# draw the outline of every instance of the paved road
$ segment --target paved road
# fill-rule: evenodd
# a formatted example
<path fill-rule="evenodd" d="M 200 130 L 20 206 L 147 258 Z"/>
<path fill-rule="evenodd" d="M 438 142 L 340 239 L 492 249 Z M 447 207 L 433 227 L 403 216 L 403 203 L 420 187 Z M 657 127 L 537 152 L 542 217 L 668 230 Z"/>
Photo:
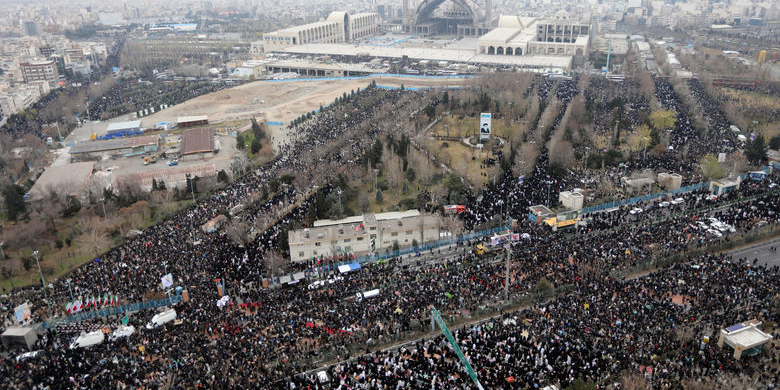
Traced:
<path fill-rule="evenodd" d="M 747 261 L 752 262 L 756 259 L 758 259 L 757 264 L 767 264 L 771 266 L 780 266 L 780 236 L 770 241 L 731 252 L 730 253 L 736 261 L 737 260 L 743 258 L 747 258 Z M 775 251 L 770 250 L 774 247 Z"/>

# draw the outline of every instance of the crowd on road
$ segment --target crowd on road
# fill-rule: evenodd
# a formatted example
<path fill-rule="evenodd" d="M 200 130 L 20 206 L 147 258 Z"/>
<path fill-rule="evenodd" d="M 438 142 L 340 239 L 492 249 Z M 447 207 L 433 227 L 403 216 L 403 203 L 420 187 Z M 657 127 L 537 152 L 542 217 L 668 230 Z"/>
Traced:
<path fill-rule="evenodd" d="M 141 329 L 134 336 L 85 349 L 67 349 L 68 340 L 79 332 L 113 324 L 97 318 L 75 326 L 55 327 L 41 337 L 42 355 L 19 362 L 10 357 L 0 362 L 0 388 L 340 388 L 388 389 L 393 388 L 472 388 L 456 359 L 440 338 L 416 343 L 394 352 L 361 353 L 422 329 L 435 306 L 448 318 L 464 317 L 486 310 L 504 295 L 505 263 L 498 258 L 473 254 L 468 243 L 453 248 L 443 261 L 417 265 L 393 261 L 341 275 L 331 274 L 325 283 L 300 282 L 266 290 L 259 281 L 268 276 L 266 253 L 278 247 L 283 232 L 305 218 L 313 204 L 313 192 L 330 190 L 329 182 L 339 173 L 358 168 L 360 158 L 399 116 L 411 115 L 437 100 L 429 95 L 369 87 L 297 127 L 301 135 L 264 169 L 249 174 L 169 220 L 154 226 L 63 279 L 52 282 L 51 301 L 63 309 L 71 291 L 77 296 L 117 294 L 123 302 L 137 302 L 160 290 L 160 277 L 171 272 L 177 285 L 188 289 L 190 301 L 177 305 L 177 321 L 156 329 Z M 673 338 L 679 328 L 690 329 L 696 337 L 749 315 L 770 319 L 768 286 L 778 285 L 778 269 L 755 268 L 714 256 L 697 257 L 695 273 L 688 262 L 630 282 L 607 278 L 608 273 L 665 258 L 716 240 L 694 224 L 706 216 L 692 211 L 707 199 L 691 193 L 673 216 L 659 210 L 649 216 L 671 218 L 661 223 L 652 218 L 636 221 L 626 209 L 592 216 L 592 223 L 573 233 L 551 232 L 545 227 L 522 221 L 518 229 L 526 238 L 514 246 L 509 277 L 511 298 L 528 297 L 545 280 L 555 287 L 569 285 L 570 291 L 557 300 L 455 332 L 458 339 L 488 388 L 521 388 L 555 382 L 565 385 L 578 378 L 600 382 L 622 369 L 643 369 L 655 385 L 676 384 L 687 377 L 740 370 L 724 353 L 692 341 Z M 538 158 L 534 172 L 521 183 L 510 174 L 470 203 L 464 219 L 471 227 L 505 214 L 524 219 L 528 208 L 571 184 L 549 175 L 546 151 Z M 780 195 L 773 193 L 718 209 L 711 214 L 738 227 L 737 236 L 752 228 L 758 219 L 774 227 L 780 207 Z M 207 221 L 240 205 L 247 205 L 240 215 L 254 230 L 250 241 L 239 244 L 222 233 L 205 233 L 200 228 Z M 563 107 L 551 125 L 556 128 L 569 101 L 579 92 L 573 79 L 555 83 L 544 81 L 538 92 L 541 99 L 554 90 Z M 328 361 L 353 360 L 328 368 L 329 384 L 301 373 Z M 264 199 L 258 195 L 266 184 L 292 173 L 294 179 Z M 719 201 L 766 193 L 766 183 L 754 183 Z M 222 281 L 233 303 L 219 308 L 216 278 Z M 155 313 L 134 313 L 130 321 L 140 329 Z M 735 295 L 750 300 L 749 311 L 733 311 Z M 713 315 L 713 303 L 726 296 L 724 314 Z M 378 288 L 379 295 L 361 300 L 354 294 Z M 671 283 L 678 280 L 704 289 L 697 291 Z M 668 298 L 685 295 L 687 304 L 679 305 Z M 10 304 L 19 304 L 23 295 L 13 296 Z"/>
<path fill-rule="evenodd" d="M 679 388 L 681 382 L 712 378 L 725 373 L 739 375 L 742 382 L 758 379 L 770 386 L 780 382 L 780 373 L 775 369 L 767 369 L 780 361 L 780 349 L 775 341 L 757 367 L 747 366 L 733 359 L 729 350 L 716 347 L 714 332 L 749 318 L 777 319 L 777 307 L 772 307 L 774 288 L 780 280 L 780 270 L 737 261 L 722 255 L 703 255 L 643 277 L 626 281 L 600 277 L 582 276 L 573 280 L 573 289 L 550 302 L 536 304 L 526 309 L 505 314 L 498 318 L 456 329 L 453 334 L 477 375 L 483 387 L 493 389 L 517 389 L 542 388 L 551 384 L 567 387 L 577 379 L 597 383 L 620 383 L 620 373 L 629 372 L 644 378 L 648 388 Z M 329 382 L 323 383 L 315 373 L 293 378 L 281 388 L 294 389 L 476 389 L 444 336 L 440 336 L 392 350 L 374 352 L 328 368 L 326 372 Z M 740 311 L 735 310 L 735 301 L 740 303 Z"/>

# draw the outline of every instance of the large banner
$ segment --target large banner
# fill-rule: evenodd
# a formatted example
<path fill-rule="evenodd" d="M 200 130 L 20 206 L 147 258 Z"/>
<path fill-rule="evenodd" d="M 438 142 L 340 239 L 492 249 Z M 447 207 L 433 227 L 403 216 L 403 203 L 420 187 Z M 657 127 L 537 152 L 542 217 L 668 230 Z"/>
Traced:
<path fill-rule="evenodd" d="M 27 320 L 31 318 L 31 311 L 29 306 L 27 303 L 23 303 L 15 308 L 14 311 L 16 321 L 20 324 Z"/>
<path fill-rule="evenodd" d="M 481 113 L 480 118 L 480 139 L 489 139 L 491 132 L 491 127 L 492 113 Z"/>

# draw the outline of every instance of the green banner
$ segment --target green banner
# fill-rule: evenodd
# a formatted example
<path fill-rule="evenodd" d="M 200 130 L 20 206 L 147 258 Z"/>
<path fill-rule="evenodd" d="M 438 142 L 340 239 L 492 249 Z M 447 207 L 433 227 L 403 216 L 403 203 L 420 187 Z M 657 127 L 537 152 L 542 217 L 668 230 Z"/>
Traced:
<path fill-rule="evenodd" d="M 465 369 L 479 390 L 484 390 L 479 381 L 474 371 L 462 352 L 453 336 L 452 336 L 445 323 L 435 308 L 432 308 L 432 315 L 434 320 L 439 326 L 442 330 L 442 332 L 447 339 L 459 358 Z"/>

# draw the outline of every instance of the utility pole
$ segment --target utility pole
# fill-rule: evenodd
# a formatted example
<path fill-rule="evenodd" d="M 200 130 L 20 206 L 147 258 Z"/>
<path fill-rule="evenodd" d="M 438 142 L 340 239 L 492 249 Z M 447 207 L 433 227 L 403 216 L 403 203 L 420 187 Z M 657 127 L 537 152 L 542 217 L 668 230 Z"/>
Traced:
<path fill-rule="evenodd" d="M 38 255 L 40 251 L 36 250 L 33 253 L 33 254 L 35 258 L 42 284 L 43 291 L 44 293 L 44 297 L 47 303 L 48 309 L 48 313 L 50 319 L 52 316 L 50 303 L 48 299 L 47 293 L 47 289 L 43 275 L 40 267 Z"/>
<path fill-rule="evenodd" d="M 508 302 L 508 297 L 509 275 L 510 269 L 511 247 L 511 243 L 508 243 L 504 246 L 506 250 L 505 256 L 506 262 L 505 276 L 504 295 L 504 300 Z M 511 240 L 511 231 L 510 233 L 510 242 Z"/>

